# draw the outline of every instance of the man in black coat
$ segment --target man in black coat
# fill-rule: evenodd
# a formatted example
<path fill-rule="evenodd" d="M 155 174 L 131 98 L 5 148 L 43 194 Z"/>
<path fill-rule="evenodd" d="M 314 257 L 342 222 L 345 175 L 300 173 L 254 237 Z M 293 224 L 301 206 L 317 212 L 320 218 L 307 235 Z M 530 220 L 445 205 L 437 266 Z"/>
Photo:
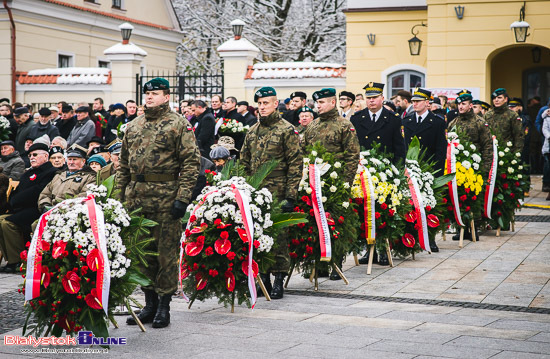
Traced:
<path fill-rule="evenodd" d="M 413 90 L 412 101 L 414 113 L 406 117 L 403 121 L 405 140 L 407 149 L 415 135 L 419 139 L 421 150 L 425 152 L 424 159 L 435 163 L 434 169 L 437 171 L 434 175 L 438 176 L 443 175 L 444 167 L 446 156 L 447 144 L 445 131 L 447 126 L 445 120 L 428 110 L 431 91 L 419 88 Z"/>
<path fill-rule="evenodd" d="M 397 114 L 386 109 L 383 105 L 384 100 L 383 93 L 384 84 L 380 83 L 370 82 L 364 87 L 366 100 L 367 104 L 367 108 L 355 113 L 351 118 L 351 122 L 355 128 L 359 141 L 360 146 L 368 150 L 372 147 L 373 143 L 378 143 L 381 145 L 380 149 L 390 155 L 394 164 L 400 164 L 404 162 L 406 154 L 405 144 L 401 128 L 401 117 Z M 389 261 L 385 253 L 380 253 L 375 261 L 382 265 L 389 265 Z M 359 261 L 360 264 L 368 264 L 368 251 Z"/>
<path fill-rule="evenodd" d="M 58 128 L 61 137 L 62 137 L 66 140 L 69 136 L 77 121 L 74 111 L 73 107 L 69 105 L 63 105 L 61 109 L 61 118 L 57 122 L 55 126 Z"/>
<path fill-rule="evenodd" d="M 406 153 L 405 144 L 401 130 L 401 119 L 399 115 L 386 109 L 383 105 L 384 98 L 382 94 L 384 86 L 384 84 L 371 82 L 364 87 L 367 104 L 367 108 L 356 113 L 351 117 L 351 121 L 355 128 L 359 141 L 360 146 L 366 149 L 370 149 L 375 142 L 381 144 L 381 150 L 386 152 L 392 156 L 394 165 L 404 161 Z"/>
<path fill-rule="evenodd" d="M 222 97 L 219 95 L 213 95 L 211 99 L 211 111 L 215 119 L 221 118 L 225 118 L 225 112 L 222 108 Z"/>
<path fill-rule="evenodd" d="M 215 138 L 215 132 L 216 120 L 204 101 L 200 100 L 192 101 L 191 109 L 197 121 L 197 125 L 194 132 L 202 156 L 209 160 L 210 147 L 214 144 Z"/>
<path fill-rule="evenodd" d="M 243 117 L 243 121 L 244 125 L 246 125 L 250 126 L 254 125 L 257 121 L 258 120 L 254 114 L 249 111 L 249 103 L 246 101 L 239 101 L 237 104 L 237 110 L 242 117 Z"/>
<path fill-rule="evenodd" d="M 0 271 L 8 273 L 14 273 L 17 269 L 21 261 L 20 254 L 25 248 L 25 244 L 30 234 L 31 228 L 31 224 L 40 217 L 40 213 L 37 207 L 38 197 L 47 184 L 52 180 L 56 173 L 57 169 L 49 161 L 48 146 L 42 143 L 32 144 L 29 150 L 29 155 L 31 164 L 31 168 L 22 175 L 18 187 L 11 195 L 9 201 L 10 209 L 8 213 L 0 216 L 0 247 L 8 262 L 6 266 L 0 269 Z"/>
<path fill-rule="evenodd" d="M 299 118 L 299 110 L 306 106 L 307 98 L 307 94 L 301 91 L 297 91 L 290 94 L 289 110 L 284 113 L 283 118 L 296 127 L 300 125 Z"/>

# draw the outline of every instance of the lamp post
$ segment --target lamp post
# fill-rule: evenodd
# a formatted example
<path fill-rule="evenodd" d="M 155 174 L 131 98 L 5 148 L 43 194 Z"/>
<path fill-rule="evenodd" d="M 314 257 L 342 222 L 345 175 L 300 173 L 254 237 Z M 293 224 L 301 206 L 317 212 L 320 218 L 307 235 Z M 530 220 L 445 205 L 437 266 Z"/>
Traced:
<path fill-rule="evenodd" d="M 129 40 L 131 36 L 132 32 L 132 31 L 134 28 L 132 25 L 126 22 L 118 26 L 122 34 L 122 40 L 123 38 L 122 44 L 129 44 Z"/>
<path fill-rule="evenodd" d="M 530 27 L 529 23 L 525 21 L 525 1 L 524 3 L 520 10 L 520 16 L 519 21 L 514 21 L 509 27 L 513 30 L 516 42 L 521 43 L 525 42 L 527 37 L 530 35 L 528 31 Z"/>
<path fill-rule="evenodd" d="M 411 30 L 412 35 L 413 33 L 413 38 L 412 38 L 408 40 L 410 53 L 413 56 L 418 56 L 420 53 L 422 42 L 416 35 L 420 32 L 418 31 L 415 33 L 414 31 L 417 26 L 421 26 L 426 27 L 428 26 L 422 22 L 421 24 L 414 25 Z"/>
<path fill-rule="evenodd" d="M 234 20 L 229 24 L 232 26 L 232 30 L 234 35 L 234 39 L 237 40 L 241 39 L 242 33 L 245 25 L 244 21 L 237 19 L 235 20 Z"/>

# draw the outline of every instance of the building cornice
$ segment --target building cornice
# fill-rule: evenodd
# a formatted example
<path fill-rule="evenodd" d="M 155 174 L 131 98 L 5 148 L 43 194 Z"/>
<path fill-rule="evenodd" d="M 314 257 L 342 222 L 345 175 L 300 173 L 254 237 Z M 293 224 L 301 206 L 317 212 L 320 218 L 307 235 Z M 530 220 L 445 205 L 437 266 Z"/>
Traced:
<path fill-rule="evenodd" d="M 420 11 L 427 10 L 428 6 L 404 6 L 402 7 L 382 7 L 362 8 L 358 8 L 344 9 L 343 12 L 346 13 L 369 12 L 379 12 L 402 11 Z"/>

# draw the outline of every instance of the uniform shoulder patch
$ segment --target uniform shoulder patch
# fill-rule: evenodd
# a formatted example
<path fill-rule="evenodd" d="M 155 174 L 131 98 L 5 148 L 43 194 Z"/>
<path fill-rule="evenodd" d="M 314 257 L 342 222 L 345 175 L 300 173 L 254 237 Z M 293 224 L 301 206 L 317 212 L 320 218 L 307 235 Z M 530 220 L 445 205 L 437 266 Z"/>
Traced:
<path fill-rule="evenodd" d="M 484 123 L 485 128 L 486 127 L 489 127 L 489 124 L 488 123 Z"/>
<path fill-rule="evenodd" d="M 296 130 L 294 130 L 294 133 L 298 135 L 300 133 Z"/>
<path fill-rule="evenodd" d="M 189 125 L 188 124 L 187 129 L 188 131 L 192 131 L 193 129 L 193 127 Z"/>
<path fill-rule="evenodd" d="M 350 127 L 350 131 L 353 132 L 355 132 L 355 128 L 354 127 Z"/>
<path fill-rule="evenodd" d="M 517 117 L 516 120 L 521 121 L 523 120 L 519 117 Z"/>

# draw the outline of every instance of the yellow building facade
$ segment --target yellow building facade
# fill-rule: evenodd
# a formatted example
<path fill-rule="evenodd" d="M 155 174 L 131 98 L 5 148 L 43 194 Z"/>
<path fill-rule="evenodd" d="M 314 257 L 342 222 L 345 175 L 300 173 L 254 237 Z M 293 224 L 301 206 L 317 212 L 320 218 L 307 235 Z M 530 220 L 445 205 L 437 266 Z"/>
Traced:
<path fill-rule="evenodd" d="M 527 99 L 539 95 L 544 103 L 550 95 L 550 0 L 517 1 L 503 0 L 472 0 L 458 1 L 436 0 L 348 0 L 348 7 L 345 13 L 347 20 L 347 88 L 358 93 L 368 81 L 379 81 L 386 84 L 385 96 L 389 97 L 401 89 L 409 90 L 414 87 L 419 86 L 435 89 L 441 93 L 453 93 L 455 89 L 467 88 L 473 92 L 474 97 L 489 101 L 491 91 L 499 87 L 505 87 L 511 96 Z M 524 43 L 518 43 L 509 25 L 519 20 L 520 10 L 525 3 L 525 21 L 529 23 L 528 37 Z M 411 55 L 408 40 L 414 37 L 410 30 L 416 25 L 414 32 L 422 42 L 420 54 L 416 56 Z M 457 14 L 458 6 L 463 7 L 462 20 Z M 369 42 L 368 34 L 374 35 L 374 45 Z"/>

